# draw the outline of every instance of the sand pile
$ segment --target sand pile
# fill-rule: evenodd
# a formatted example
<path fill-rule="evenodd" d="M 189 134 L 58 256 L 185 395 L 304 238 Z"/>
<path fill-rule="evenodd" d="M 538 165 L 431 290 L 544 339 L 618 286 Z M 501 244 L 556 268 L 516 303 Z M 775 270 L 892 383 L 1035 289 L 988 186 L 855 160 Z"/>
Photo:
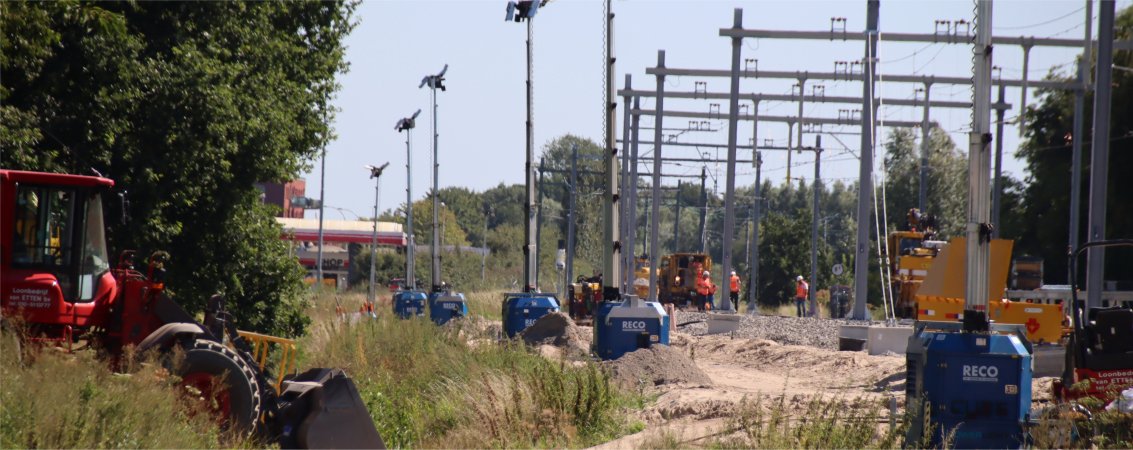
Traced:
<path fill-rule="evenodd" d="M 683 351 L 663 345 L 658 345 L 647 349 L 640 349 L 626 354 L 616 360 L 605 362 L 614 380 L 622 385 L 633 388 L 643 384 L 648 387 L 675 383 L 712 384 L 708 377 Z"/>
<path fill-rule="evenodd" d="M 547 345 L 554 346 L 569 354 L 584 354 L 588 353 L 591 340 L 590 334 L 587 329 L 577 326 L 571 318 L 565 313 L 557 312 L 545 315 L 526 328 L 520 333 L 520 337 L 526 344 L 537 347 Z"/>

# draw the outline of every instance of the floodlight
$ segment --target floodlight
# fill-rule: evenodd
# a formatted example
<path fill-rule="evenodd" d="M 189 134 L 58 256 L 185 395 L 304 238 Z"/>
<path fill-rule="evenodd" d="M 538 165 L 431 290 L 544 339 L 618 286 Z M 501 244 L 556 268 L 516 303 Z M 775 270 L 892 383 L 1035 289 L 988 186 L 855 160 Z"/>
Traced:
<path fill-rule="evenodd" d="M 398 121 L 394 129 L 400 132 L 400 131 L 404 131 L 415 127 L 415 120 L 422 110 L 418 109 L 411 117 L 403 118 Z"/>
<path fill-rule="evenodd" d="M 383 171 L 390 163 L 387 162 L 380 166 L 381 167 L 377 167 L 370 165 L 364 166 L 371 171 L 371 178 L 376 178 L 381 176 Z"/>

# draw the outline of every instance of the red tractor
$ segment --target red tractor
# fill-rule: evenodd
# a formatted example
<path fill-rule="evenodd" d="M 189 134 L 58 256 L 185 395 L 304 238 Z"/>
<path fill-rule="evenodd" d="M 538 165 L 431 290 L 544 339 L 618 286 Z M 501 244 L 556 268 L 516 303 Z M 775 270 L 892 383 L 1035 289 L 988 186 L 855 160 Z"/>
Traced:
<path fill-rule="evenodd" d="M 284 447 L 383 448 L 383 443 L 352 380 L 339 369 L 313 369 L 272 383 L 254 355 L 266 350 L 253 348 L 250 338 L 282 339 L 237 331 L 225 309 L 222 295 L 210 298 L 202 325 L 164 293 L 164 264 L 169 256 L 159 251 L 148 258 L 145 275 L 133 267 L 134 251 L 124 251 L 112 268 L 105 238 L 102 196 L 114 186 L 113 180 L 99 177 L 0 170 L 0 310 L 4 318 L 18 318 L 25 328 L 27 339 L 67 347 L 82 343 L 101 349 L 117 363 L 132 346 L 138 355 L 151 351 L 161 352 L 161 360 L 188 385 L 211 397 L 210 406 L 228 428 L 254 431 Z M 183 360 L 173 361 L 176 348 L 184 354 Z"/>

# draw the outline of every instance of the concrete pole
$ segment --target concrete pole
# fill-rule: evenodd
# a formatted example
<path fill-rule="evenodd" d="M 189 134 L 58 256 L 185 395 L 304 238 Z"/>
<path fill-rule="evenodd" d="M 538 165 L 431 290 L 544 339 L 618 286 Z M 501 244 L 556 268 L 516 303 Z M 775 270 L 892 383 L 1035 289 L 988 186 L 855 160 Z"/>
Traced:
<path fill-rule="evenodd" d="M 576 214 L 577 190 L 578 176 L 577 167 L 578 149 L 576 143 L 572 147 L 570 186 L 568 205 L 568 216 L 567 220 L 568 226 L 567 234 L 566 265 L 565 270 L 566 282 L 570 283 L 574 281 L 573 265 L 575 251 L 576 231 Z"/>
<path fill-rule="evenodd" d="M 701 203 L 699 225 L 699 233 L 701 253 L 706 254 L 708 253 L 706 222 L 707 220 L 708 200 L 706 188 L 706 167 L 702 167 L 701 180 Z"/>
<path fill-rule="evenodd" d="M 534 148 L 533 92 L 533 18 L 526 18 L 527 34 L 526 48 L 527 56 L 527 72 L 526 95 L 527 110 L 526 131 L 526 204 L 525 211 L 527 222 L 525 226 L 524 269 L 524 292 L 533 292 L 537 291 L 536 270 L 536 260 L 537 251 L 535 213 L 535 185 Z"/>
<path fill-rule="evenodd" d="M 1072 136 L 1072 159 L 1069 214 L 1070 218 L 1068 244 L 1071 253 L 1076 252 L 1079 244 L 1081 204 L 1080 206 L 1082 167 L 1082 141 L 1084 137 L 1085 95 L 1086 87 L 1084 82 L 1086 78 L 1085 71 L 1088 70 L 1083 62 L 1083 58 L 1079 58 L 1077 69 L 1077 80 L 1083 83 L 1082 89 L 1075 92 Z M 1067 282 L 1069 282 L 1073 268 L 1068 266 L 1067 271 Z"/>
<path fill-rule="evenodd" d="M 681 202 L 681 195 L 682 183 L 679 179 L 676 192 L 675 205 L 675 213 L 673 237 L 672 253 L 676 253 L 680 252 L 680 236 Z"/>
<path fill-rule="evenodd" d="M 818 250 L 818 228 L 820 211 L 821 189 L 822 189 L 820 168 L 822 148 L 821 141 L 821 134 L 816 137 L 816 143 L 814 151 L 815 159 L 815 166 L 813 186 L 812 226 L 811 241 L 811 270 L 808 297 L 809 296 L 810 317 L 820 317 L 817 308 L 817 301 L 816 296 L 817 286 L 818 260 L 817 256 Z"/>
<path fill-rule="evenodd" d="M 633 115 L 631 122 L 632 130 L 630 148 L 630 179 L 628 183 L 629 187 L 628 194 L 629 196 L 627 205 L 629 222 L 628 227 L 629 232 L 625 237 L 626 242 L 625 247 L 632 258 L 635 253 L 635 243 L 637 231 L 638 174 L 638 136 L 640 115 Z M 640 98 L 636 96 L 633 100 L 633 109 L 639 109 L 640 103 Z M 651 270 L 655 268 L 651 266 Z"/>
<path fill-rule="evenodd" d="M 614 15 L 611 8 L 611 0 L 606 0 L 605 5 L 606 18 L 605 25 L 605 91 L 604 100 L 605 110 L 604 118 L 605 128 L 604 132 L 605 142 L 605 191 L 603 195 L 604 220 L 603 259 L 603 300 L 619 300 L 621 296 L 622 265 L 619 260 L 621 256 L 621 237 L 618 212 L 620 208 L 619 173 L 619 163 L 616 145 L 616 103 L 615 60 L 613 41 L 614 35 L 613 23 Z"/>
<path fill-rule="evenodd" d="M 756 178 L 753 187 L 753 201 L 752 210 L 753 214 L 751 238 L 749 244 L 749 258 L 748 303 L 747 314 L 758 314 L 757 301 L 757 289 L 759 258 L 759 226 L 761 222 L 761 201 L 760 197 L 761 169 L 761 157 L 758 149 L 758 134 L 759 100 L 754 100 L 752 111 L 754 119 L 752 123 L 752 164 L 756 171 Z"/>
<path fill-rule="evenodd" d="M 654 269 L 658 267 L 659 257 L 657 251 L 659 247 L 658 240 L 658 221 L 660 201 L 660 179 L 662 156 L 662 148 L 663 142 L 662 138 L 664 103 L 664 75 L 656 75 L 656 111 L 654 129 L 654 142 L 655 146 L 653 154 L 652 195 L 652 203 L 650 207 L 650 214 L 649 249 L 648 254 L 650 262 L 650 275 L 648 299 L 652 301 L 658 300 L 658 286 L 657 273 Z M 665 50 L 658 50 L 657 67 L 665 67 Z"/>
<path fill-rule="evenodd" d="M 1030 51 L 1033 45 L 1033 38 L 1023 38 L 1024 45 L 1022 45 L 1023 55 L 1022 78 L 1021 76 L 1022 85 L 1020 89 L 1021 93 L 1020 109 L 1018 129 L 1019 136 L 1023 136 L 1025 131 L 1026 119 L 1025 113 L 1027 109 L 1027 99 L 1029 83 L 1028 76 L 1029 69 Z"/>
<path fill-rule="evenodd" d="M 788 123 L 787 159 L 786 176 L 786 182 L 789 188 L 792 183 L 791 173 L 792 163 L 791 161 L 794 148 L 793 140 L 794 136 L 794 121 Z"/>
<path fill-rule="evenodd" d="M 927 211 L 927 182 L 929 166 L 929 148 L 931 127 L 930 122 L 930 95 L 931 83 L 924 83 L 924 101 L 923 116 L 921 128 L 922 130 L 921 153 L 919 182 L 918 203 L 918 207 L 922 213 Z"/>
<path fill-rule="evenodd" d="M 756 168 L 756 178 L 753 190 L 753 232 L 749 280 L 749 292 L 748 290 L 749 303 L 747 311 L 750 314 L 758 314 L 757 299 L 758 276 L 759 266 L 759 243 L 760 237 L 759 230 L 759 226 L 761 222 L 761 209 L 762 203 L 761 194 L 761 167 L 762 165 L 761 156 L 758 150 L 753 150 L 753 158 Z"/>
<path fill-rule="evenodd" d="M 632 292 L 632 286 L 634 275 L 634 254 L 632 245 L 627 245 L 628 236 L 633 232 L 633 219 L 627 215 L 630 211 L 629 204 L 631 198 L 629 194 L 630 188 L 629 181 L 630 151 L 628 151 L 630 135 L 631 117 L 630 97 L 627 93 L 623 98 L 623 122 L 621 155 L 622 159 L 621 166 L 619 196 L 621 236 L 622 244 L 622 292 Z M 624 89 L 628 91 L 632 89 L 631 76 L 628 72 L 625 76 Z"/>
<path fill-rule="evenodd" d="M 735 229 L 735 207 L 734 198 L 738 132 L 739 98 L 739 86 L 742 38 L 734 37 L 732 40 L 731 95 L 729 107 L 728 156 L 724 204 L 725 208 L 724 228 L 722 239 L 722 268 L 720 275 L 721 298 L 718 302 L 719 309 L 726 312 L 734 312 L 734 307 L 726 295 L 726 289 L 730 283 L 730 275 L 732 268 L 732 245 Z M 742 9 L 737 7 L 734 11 L 734 29 L 742 29 Z"/>
<path fill-rule="evenodd" d="M 806 78 L 800 78 L 798 80 L 799 90 L 798 107 L 797 124 L 798 124 L 796 141 L 799 148 L 803 147 L 802 141 L 803 132 L 804 100 L 804 94 Z M 791 152 L 788 152 L 787 157 L 787 175 L 788 185 L 791 181 L 790 175 L 791 173 L 791 162 L 792 156 Z M 789 139 L 791 134 L 790 129 L 789 128 Z M 793 128 L 793 123 L 788 126 Z M 787 146 L 791 146 L 790 142 Z"/>
<path fill-rule="evenodd" d="M 992 191 L 992 222 L 993 226 L 992 237 L 997 239 L 1000 235 L 1001 223 L 1000 221 L 1002 188 L 1002 163 L 1004 123 L 1005 109 L 997 107 L 996 112 L 997 121 L 996 126 L 994 164 L 994 171 Z M 1005 86 L 1001 85 L 998 88 L 998 103 L 1003 104 L 1005 95 Z"/>
<path fill-rule="evenodd" d="M 1072 137 L 1072 162 L 1069 237 L 1068 243 L 1071 253 L 1076 252 L 1079 246 L 1080 228 L 1082 169 L 1081 165 L 1082 153 L 1082 142 L 1085 138 L 1084 123 L 1084 118 L 1086 114 L 1085 95 L 1088 91 L 1088 73 L 1092 59 L 1092 34 L 1093 4 L 1092 0 L 1087 0 L 1085 11 L 1085 32 L 1083 42 L 1083 53 L 1077 62 L 1077 80 L 1079 88 L 1075 93 L 1074 111 Z M 1067 267 L 1067 283 L 1071 279 L 1073 267 Z"/>
<path fill-rule="evenodd" d="M 990 132 L 990 111 L 992 52 L 991 40 L 992 22 L 992 2 L 988 0 L 979 0 L 977 4 L 975 44 L 973 48 L 973 103 L 972 130 L 969 135 L 969 205 L 967 225 L 967 258 L 965 292 L 965 319 L 975 312 L 985 314 L 984 321 L 966 321 L 965 331 L 979 331 L 987 327 L 990 244 L 990 233 L 986 233 L 985 225 L 990 222 L 989 193 L 989 177 L 991 162 L 990 146 L 992 138 Z"/>
<path fill-rule="evenodd" d="M 1103 0 L 1099 2 L 1098 50 L 1094 84 L 1095 88 L 1093 120 L 1093 128 L 1090 174 L 1088 241 L 1104 240 L 1107 236 L 1105 231 L 1110 137 L 1111 87 L 1112 78 L 1115 0 Z M 1105 253 L 1103 248 L 1092 248 L 1088 250 L 1087 286 L 1087 307 L 1102 307 L 1101 294 L 1103 287 Z"/>
<path fill-rule="evenodd" d="M 870 318 L 866 308 L 868 289 L 869 250 L 870 210 L 872 198 L 873 135 L 874 131 L 872 117 L 873 112 L 874 80 L 878 30 L 879 0 L 869 0 L 867 7 L 867 19 L 865 52 L 863 78 L 863 97 L 861 135 L 858 203 L 857 208 L 857 228 L 855 262 L 855 292 L 852 319 L 866 320 Z"/>

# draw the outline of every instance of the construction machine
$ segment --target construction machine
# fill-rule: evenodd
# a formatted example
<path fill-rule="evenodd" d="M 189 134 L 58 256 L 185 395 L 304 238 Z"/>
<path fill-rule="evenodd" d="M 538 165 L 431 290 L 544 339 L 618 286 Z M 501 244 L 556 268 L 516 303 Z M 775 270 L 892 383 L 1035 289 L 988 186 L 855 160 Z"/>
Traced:
<path fill-rule="evenodd" d="M 1128 305 L 1103 307 L 1086 307 L 1086 302 L 1078 297 L 1077 261 L 1088 249 L 1110 247 L 1133 247 L 1133 239 L 1121 239 L 1089 242 L 1082 245 L 1068 256 L 1071 269 L 1071 309 L 1070 314 L 1073 330 L 1066 348 L 1066 362 L 1062 377 L 1053 384 L 1054 398 L 1063 401 L 1071 401 L 1086 397 L 1097 398 L 1103 406 L 1112 401 L 1124 390 L 1133 388 L 1133 308 Z"/>
<path fill-rule="evenodd" d="M 568 285 L 568 301 L 567 308 L 569 316 L 579 325 L 589 325 L 593 318 L 594 314 L 603 302 L 603 292 L 601 275 L 596 275 L 589 277 L 580 274 L 574 282 Z"/>
<path fill-rule="evenodd" d="M 223 295 L 210 298 L 202 324 L 171 299 L 165 290 L 165 268 L 170 256 L 159 250 L 146 259 L 144 272 L 135 268 L 136 251 L 124 250 L 112 267 L 105 236 L 102 196 L 110 191 L 115 182 L 102 177 L 0 170 L 0 309 L 4 318 L 19 318 L 26 328 L 25 340 L 67 348 L 84 343 L 110 357 L 112 365 L 118 366 L 127 355 L 154 352 L 189 391 L 201 392 L 205 405 L 227 429 L 252 432 L 285 448 L 383 448 L 383 443 L 353 381 L 340 369 L 317 368 L 293 375 L 295 348 L 291 340 L 236 330 L 231 316 L 225 311 Z M 267 373 L 267 356 L 274 345 L 283 356 L 274 378 Z"/>
<path fill-rule="evenodd" d="M 675 253 L 663 257 L 660 264 L 658 281 L 659 289 L 659 296 L 662 303 L 672 303 L 685 307 L 691 299 L 696 287 L 696 280 L 705 271 L 710 271 L 712 267 L 711 257 L 702 253 Z"/>
<path fill-rule="evenodd" d="M 965 238 L 957 238 L 948 242 L 940 240 L 936 232 L 936 218 L 913 207 L 907 214 L 907 229 L 888 233 L 886 244 L 895 318 L 925 321 L 949 321 L 961 319 L 964 305 L 963 290 Z M 1034 343 L 1054 344 L 1059 341 L 1063 331 L 1061 325 L 1063 314 L 1060 305 L 1012 302 L 1004 299 L 1013 241 L 1004 239 L 991 239 L 990 244 L 990 277 L 988 318 L 1000 323 L 1024 325 L 1026 338 Z"/>
<path fill-rule="evenodd" d="M 913 208 L 908 211 L 906 218 L 907 228 L 903 230 L 890 232 L 886 241 L 886 249 L 889 256 L 889 268 L 891 277 L 891 290 L 893 294 L 895 315 L 899 318 L 917 318 L 917 309 L 915 295 L 920 285 L 924 280 L 933 261 L 946 242 L 936 240 L 936 216 L 922 213 L 918 208 Z"/>

